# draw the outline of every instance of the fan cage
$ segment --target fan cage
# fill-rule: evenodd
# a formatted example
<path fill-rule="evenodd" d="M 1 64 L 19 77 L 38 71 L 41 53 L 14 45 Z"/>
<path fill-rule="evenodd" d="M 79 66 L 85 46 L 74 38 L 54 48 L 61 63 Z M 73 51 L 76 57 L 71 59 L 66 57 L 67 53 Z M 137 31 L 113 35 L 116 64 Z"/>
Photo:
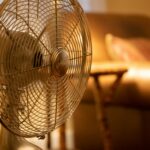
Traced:
<path fill-rule="evenodd" d="M 12 132 L 20 136 L 29 137 L 42 136 L 64 123 L 73 113 L 79 104 L 85 90 L 91 66 L 92 57 L 90 33 L 87 25 L 87 21 L 82 8 L 76 0 L 8 0 L 1 9 L 0 14 L 0 110 L 1 120 L 6 127 Z"/>

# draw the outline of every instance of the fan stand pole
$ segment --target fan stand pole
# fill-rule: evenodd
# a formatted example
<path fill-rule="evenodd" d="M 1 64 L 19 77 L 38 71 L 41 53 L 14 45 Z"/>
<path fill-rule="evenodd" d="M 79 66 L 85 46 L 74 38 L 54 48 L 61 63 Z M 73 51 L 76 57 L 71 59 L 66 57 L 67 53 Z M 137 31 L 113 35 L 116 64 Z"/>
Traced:
<path fill-rule="evenodd" d="M 66 125 L 64 123 L 60 128 L 60 150 L 66 150 L 66 144 L 65 131 Z"/>
<path fill-rule="evenodd" d="M 21 149 L 20 147 L 28 146 L 32 149 L 37 150 L 42 150 L 41 148 L 37 146 L 32 143 L 21 137 L 17 136 L 9 131 L 8 129 L 3 126 L 4 125 L 0 123 L 0 150 L 16 150 Z"/>
<path fill-rule="evenodd" d="M 112 150 L 112 141 L 111 132 L 109 127 L 109 123 L 107 117 L 107 115 L 105 107 L 106 99 L 109 96 L 107 95 L 105 95 L 103 91 L 100 83 L 98 79 L 99 79 L 100 76 L 105 75 L 116 75 L 117 77 L 117 78 L 112 86 L 110 93 L 111 95 L 109 95 L 111 99 L 112 99 L 112 95 L 119 83 L 122 77 L 128 70 L 126 68 L 122 69 L 119 68 L 114 70 L 110 69 L 96 72 L 92 73 L 91 74 L 91 75 L 93 79 L 93 90 L 94 98 L 96 106 L 96 110 L 97 120 L 99 124 L 100 131 L 102 135 L 103 140 L 103 144 L 104 150 Z"/>
<path fill-rule="evenodd" d="M 16 136 L 11 133 L 4 127 L 3 126 L 0 122 L 1 129 L 0 134 L 0 150 L 8 150 L 12 149 L 13 150 L 18 148 L 19 146 L 19 144 L 17 140 Z"/>

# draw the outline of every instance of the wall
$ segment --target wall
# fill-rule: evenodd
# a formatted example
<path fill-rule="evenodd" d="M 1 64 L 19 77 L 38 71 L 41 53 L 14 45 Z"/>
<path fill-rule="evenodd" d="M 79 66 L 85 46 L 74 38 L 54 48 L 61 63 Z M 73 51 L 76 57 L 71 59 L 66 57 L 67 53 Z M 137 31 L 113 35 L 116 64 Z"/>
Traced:
<path fill-rule="evenodd" d="M 89 11 L 98 12 L 104 12 L 121 13 L 128 13 L 139 14 L 143 14 L 150 15 L 150 10 L 149 12 L 150 4 L 150 0 L 79 0 L 80 4 L 81 3 L 85 10 L 89 12 Z M 0 4 L 2 1 L 4 0 L 0 0 Z"/>
<path fill-rule="evenodd" d="M 121 13 L 138 14 L 143 14 L 150 15 L 149 6 L 150 8 L 150 0 L 79 0 L 85 8 L 86 11 L 99 12 L 103 12 L 103 13 L 107 12 L 112 13 Z"/>
<path fill-rule="evenodd" d="M 119 13 L 139 14 L 143 14 L 150 15 L 150 10 L 149 12 L 150 6 L 150 1 L 148 0 L 107 0 L 104 2 L 108 3 L 106 4 L 107 6 L 107 10 L 108 12 Z"/>
<path fill-rule="evenodd" d="M 97 12 L 105 12 L 106 10 L 106 1 L 104 0 L 79 0 L 79 1 L 84 8 L 85 11 L 90 12 L 88 11 Z"/>

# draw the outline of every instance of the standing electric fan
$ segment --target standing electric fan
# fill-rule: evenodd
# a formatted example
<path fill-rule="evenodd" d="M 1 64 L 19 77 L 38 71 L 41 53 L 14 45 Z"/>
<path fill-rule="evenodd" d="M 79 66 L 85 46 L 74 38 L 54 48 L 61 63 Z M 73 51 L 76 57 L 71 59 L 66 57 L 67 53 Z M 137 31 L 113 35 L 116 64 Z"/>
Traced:
<path fill-rule="evenodd" d="M 80 5 L 76 0 L 7 0 L 2 3 L 0 14 L 0 118 L 2 123 L 8 130 L 17 135 L 23 137 L 42 137 L 46 134 L 65 122 L 68 117 L 70 117 L 78 105 L 84 93 L 91 66 L 91 59 L 92 55 L 91 48 L 91 42 L 90 35 L 85 16 L 84 15 L 83 10 Z"/>

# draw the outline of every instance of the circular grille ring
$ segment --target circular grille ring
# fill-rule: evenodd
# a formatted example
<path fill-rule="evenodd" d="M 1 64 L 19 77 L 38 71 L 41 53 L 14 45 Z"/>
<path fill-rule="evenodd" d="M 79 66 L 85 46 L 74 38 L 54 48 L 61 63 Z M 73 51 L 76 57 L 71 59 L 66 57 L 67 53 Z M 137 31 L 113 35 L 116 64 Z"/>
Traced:
<path fill-rule="evenodd" d="M 7 128 L 17 135 L 26 137 L 41 136 L 53 130 L 57 127 L 65 122 L 68 117 L 70 117 L 78 105 L 84 93 L 91 66 L 91 59 L 92 55 L 91 48 L 91 42 L 90 35 L 85 16 L 81 7 L 76 0 L 8 0 L 0 13 L 0 91 L 0 111 L 1 119 Z"/>

